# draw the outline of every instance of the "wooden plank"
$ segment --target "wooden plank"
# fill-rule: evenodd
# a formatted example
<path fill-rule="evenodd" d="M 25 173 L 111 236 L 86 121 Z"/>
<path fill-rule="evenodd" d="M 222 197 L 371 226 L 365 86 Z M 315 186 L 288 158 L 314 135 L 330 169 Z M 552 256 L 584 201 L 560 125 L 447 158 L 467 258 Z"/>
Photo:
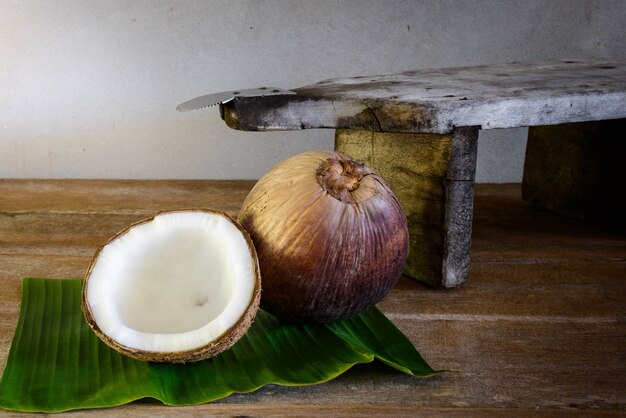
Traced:
<path fill-rule="evenodd" d="M 522 191 L 523 198 L 536 206 L 545 208 L 626 234 L 626 170 L 624 170 L 624 157 L 626 153 L 626 119 L 529 128 Z"/>
<path fill-rule="evenodd" d="M 295 89 L 296 95 L 290 95 L 246 98 L 240 97 L 221 105 L 221 113 L 227 125 L 235 129 L 253 131 L 325 128 L 361 129 L 386 132 L 449 133 L 456 126 L 479 126 L 484 129 L 519 127 L 622 118 L 626 118 L 626 62 L 565 60 L 561 61 L 418 70 L 394 74 L 334 79 Z"/>
<path fill-rule="evenodd" d="M 550 260 L 562 262 L 602 260 L 623 262 L 626 258 L 626 243 L 623 236 L 613 232 L 593 227 L 574 219 L 563 217 L 551 212 L 540 210 L 521 200 L 521 189 L 519 184 L 497 185 L 478 184 L 475 191 L 474 218 L 475 227 L 472 240 L 472 262 L 488 261 L 492 262 L 515 261 L 522 263 L 536 262 L 541 263 Z"/>
<path fill-rule="evenodd" d="M 104 244 L 111 237 L 132 223 L 144 219 L 147 215 L 142 214 L 110 213 L 106 214 L 90 213 L 70 213 L 66 212 L 54 213 L 37 212 L 33 213 L 0 213 L 0 254 L 47 254 L 91 256 L 99 246 Z"/>
<path fill-rule="evenodd" d="M 155 211 L 196 207 L 207 207 L 236 213 L 255 182 L 250 180 L 38 180 L 0 179 L 0 212 L 28 212 L 49 211 L 111 213 L 136 213 L 152 216 Z"/>
<path fill-rule="evenodd" d="M 335 149 L 367 164 L 387 180 L 400 200 L 407 218 L 410 238 L 409 256 L 405 268 L 406 274 L 433 286 L 456 287 L 468 279 L 471 241 L 473 182 L 475 173 L 478 129 L 461 128 L 448 135 L 393 133 L 340 129 L 336 131 Z"/>
<path fill-rule="evenodd" d="M 514 262 L 504 263 L 473 263 L 471 273 L 473 279 L 460 291 L 444 291 L 434 292 L 407 278 L 403 278 L 394 289 L 381 302 L 379 307 L 393 318 L 412 318 L 417 321 L 452 320 L 544 321 L 549 322 L 612 322 L 618 314 L 626 318 L 626 262 L 607 262 L 523 264 Z"/>
<path fill-rule="evenodd" d="M 92 255 L 84 256 L 61 255 L 57 254 L 50 255 L 34 254 L 24 254 L 12 255 L 0 254 L 0 281 L 5 292 L 18 292 L 6 298 L 19 302 L 19 296 L 16 300 L 14 296 L 19 295 L 20 282 L 22 277 L 77 278 L 83 277 L 91 260 Z"/>
<path fill-rule="evenodd" d="M 426 407 L 534 408 L 589 409 L 617 410 L 626 406 L 624 391 L 626 364 L 623 348 L 624 326 L 619 324 L 556 324 L 490 321 L 437 321 L 421 322 L 409 320 L 394 320 L 411 338 L 418 348 L 434 366 L 455 368 L 461 372 L 423 381 L 399 373 L 379 363 L 359 366 L 324 384 L 297 388 L 276 386 L 268 386 L 249 394 L 233 395 L 220 402 L 224 404 L 266 404 L 325 405 L 356 409 L 363 405 L 381 405 L 419 408 Z"/>
<path fill-rule="evenodd" d="M 427 380 L 416 380 L 379 364 L 362 365 L 327 383 L 309 387 L 267 386 L 254 393 L 234 395 L 212 404 L 170 409 L 152 402 L 138 402 L 113 410 L 77 411 L 71 415 L 104 415 L 128 413 L 135 416 L 208 415 L 299 416 L 324 413 L 334 416 L 362 415 L 383 416 L 622 416 L 626 410 L 626 242 L 625 237 L 540 211 L 519 199 L 520 185 L 476 186 L 472 279 L 460 290 L 434 291 L 404 277 L 379 307 L 399 326 L 433 366 L 451 368 L 461 372 Z M 21 276 L 81 277 L 90 259 L 89 249 L 104 235 L 141 214 L 140 195 L 147 190 L 139 181 L 136 192 L 133 185 L 101 187 L 126 194 L 117 207 L 95 200 L 96 211 L 66 200 L 64 196 L 86 196 L 92 188 L 88 182 L 55 185 L 55 201 L 47 202 L 48 192 L 38 191 L 34 180 L 28 190 L 20 189 L 21 182 L 3 181 L 4 191 L 22 190 L 12 203 L 10 193 L 1 197 L 8 208 L 0 218 L 0 371 L 4 366 L 18 314 Z M 161 198 L 155 183 L 150 199 L 165 202 L 177 187 L 166 181 Z M 191 203 L 212 197 L 197 194 L 186 198 Z M 45 200 L 33 199 L 33 211 L 25 203 L 35 195 Z M 42 180 L 43 190 L 51 183 Z"/>
<path fill-rule="evenodd" d="M 590 321 L 567 318 L 559 319 L 535 317 L 531 320 L 524 318 L 505 319 L 494 317 L 476 317 L 422 318 L 417 314 L 389 314 L 390 318 L 404 331 L 423 354 L 436 367 L 449 367 L 461 372 L 426 381 L 421 381 L 394 371 L 380 364 L 359 366 L 334 380 L 321 385 L 297 388 L 268 386 L 250 394 L 231 396 L 220 403 L 254 405 L 293 404 L 338 407 L 358 411 L 363 404 L 392 408 L 450 407 L 511 408 L 615 409 L 626 406 L 626 398 L 622 389 L 626 383 L 626 353 L 623 347 L 626 342 L 623 318 Z M 9 331 L 8 327 L 1 323 L 0 332 L 5 336 Z M 6 338 L 2 338 L 1 350 L 6 350 Z"/>
<path fill-rule="evenodd" d="M 577 410 L 572 408 L 562 409 L 479 408 L 449 407 L 434 408 L 397 405 L 311 405 L 276 403 L 266 405 L 232 404 L 215 403 L 211 404 L 183 407 L 167 408 L 151 403 L 147 400 L 103 411 L 82 410 L 66 413 L 54 414 L 55 417 L 81 417 L 104 416 L 163 417 L 283 417 L 307 417 L 322 416 L 342 418 L 353 417 L 392 417 L 405 418 L 426 417 L 430 418 L 445 417 L 454 418 L 481 417 L 508 418 L 512 417 L 521 418 L 550 417 L 556 418 L 579 417 L 612 417 L 623 416 L 623 412 L 591 409 L 583 410 Z M 2 416 L 19 418 L 30 417 L 40 417 L 41 414 L 1 412 Z"/>
<path fill-rule="evenodd" d="M 419 339 L 429 343 L 417 345 L 434 364 L 442 364 L 461 371 L 461 375 L 447 377 L 440 380 L 450 379 L 441 386 L 454 389 L 450 401 L 465 402 L 469 405 L 533 408 L 576 405 L 580 407 L 596 404 L 603 409 L 615 409 L 624 407 L 626 381 L 623 374 L 626 370 L 625 331 L 623 321 L 591 323 L 534 321 L 517 321 L 487 320 L 465 321 L 449 320 L 420 322 L 408 317 L 403 321 L 395 321 L 410 336 L 419 335 Z"/>
<path fill-rule="evenodd" d="M 570 318 L 578 320 L 586 318 L 611 318 L 624 310 L 623 304 L 626 299 L 626 260 L 619 262 L 593 261 L 558 263 L 522 263 L 518 262 L 476 263 L 472 264 L 472 282 L 462 291 L 434 291 L 405 276 L 381 302 L 379 307 L 387 313 L 401 316 L 419 312 L 423 321 L 449 315 L 459 318 L 463 316 L 482 317 L 492 316 L 496 318 L 524 320 L 534 315 L 551 319 Z M 19 300 L 20 279 L 25 276 L 38 277 L 71 278 L 83 277 L 92 256 L 43 255 L 39 254 L 0 255 L 0 278 L 6 298 L 14 302 L 10 312 L 17 315 L 16 307 Z M 532 300 L 534 304 L 528 304 L 528 300 Z M 3 309 L 0 313 L 9 313 Z"/>

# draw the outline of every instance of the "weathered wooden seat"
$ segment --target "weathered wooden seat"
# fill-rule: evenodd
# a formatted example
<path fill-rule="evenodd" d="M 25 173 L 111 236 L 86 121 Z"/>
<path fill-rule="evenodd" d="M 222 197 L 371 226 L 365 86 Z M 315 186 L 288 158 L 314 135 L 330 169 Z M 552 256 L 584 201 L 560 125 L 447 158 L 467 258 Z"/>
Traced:
<path fill-rule="evenodd" d="M 501 65 L 410 71 L 396 74 L 328 80 L 293 90 L 298 94 L 261 97 L 239 97 L 220 106 L 223 118 L 230 128 L 252 131 L 336 128 L 336 148 L 366 162 L 387 178 L 399 196 L 409 220 L 411 248 L 406 270 L 409 275 L 434 286 L 453 287 L 464 283 L 468 277 L 470 258 L 473 192 L 479 130 L 530 126 L 523 184 L 523 196 L 532 203 L 623 231 L 626 209 L 624 169 L 620 165 L 626 154 L 626 62 L 568 60 L 548 63 L 516 63 Z"/>

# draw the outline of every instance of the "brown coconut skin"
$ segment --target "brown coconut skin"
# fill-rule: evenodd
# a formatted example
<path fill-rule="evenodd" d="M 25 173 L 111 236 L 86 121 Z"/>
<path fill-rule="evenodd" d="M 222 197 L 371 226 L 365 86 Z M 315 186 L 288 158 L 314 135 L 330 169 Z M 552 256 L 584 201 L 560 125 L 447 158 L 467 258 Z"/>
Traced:
<path fill-rule="evenodd" d="M 105 246 L 126 233 L 132 228 L 141 224 L 153 221 L 154 217 L 149 218 L 136 222 L 119 232 L 104 244 L 98 248 L 89 266 L 83 282 L 81 305 L 86 322 L 94 332 L 106 345 L 123 354 L 139 360 L 162 363 L 184 363 L 200 361 L 215 356 L 228 349 L 238 341 L 248 330 L 251 326 L 259 308 L 261 295 L 261 285 L 259 264 L 255 248 L 248 233 L 238 222 L 225 212 L 211 209 L 184 209 L 182 210 L 164 211 L 158 212 L 155 216 L 165 213 L 187 211 L 217 214 L 225 217 L 242 232 L 254 261 L 254 270 L 255 284 L 251 300 L 245 312 L 236 324 L 219 337 L 207 345 L 195 349 L 172 352 L 156 352 L 139 350 L 121 344 L 102 332 L 95 320 L 87 298 L 90 275 L 100 253 Z"/>
<path fill-rule="evenodd" d="M 283 320 L 298 322 L 329 322 L 343 319 L 360 313 L 377 303 L 398 281 L 407 257 L 409 240 L 406 219 L 398 200 L 387 183 L 366 166 L 355 161 L 345 154 L 331 151 L 311 151 L 294 156 L 277 165 L 256 184 L 244 202 L 238 220 L 250 234 L 258 254 L 263 284 L 262 307 Z"/>

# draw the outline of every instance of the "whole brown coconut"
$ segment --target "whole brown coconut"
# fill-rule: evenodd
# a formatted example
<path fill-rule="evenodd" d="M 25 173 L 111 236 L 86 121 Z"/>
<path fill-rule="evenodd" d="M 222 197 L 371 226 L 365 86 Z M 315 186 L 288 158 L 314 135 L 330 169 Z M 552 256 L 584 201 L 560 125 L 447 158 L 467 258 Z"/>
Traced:
<path fill-rule="evenodd" d="M 257 251 L 262 278 L 263 292 L 260 305 L 283 320 L 302 322 L 328 322 L 343 319 L 360 313 L 380 301 L 399 279 L 408 253 L 408 231 L 405 216 L 397 198 L 387 183 L 370 168 L 342 153 L 330 151 L 311 151 L 294 156 L 280 163 L 258 181 L 244 202 L 238 220 L 249 233 Z"/>

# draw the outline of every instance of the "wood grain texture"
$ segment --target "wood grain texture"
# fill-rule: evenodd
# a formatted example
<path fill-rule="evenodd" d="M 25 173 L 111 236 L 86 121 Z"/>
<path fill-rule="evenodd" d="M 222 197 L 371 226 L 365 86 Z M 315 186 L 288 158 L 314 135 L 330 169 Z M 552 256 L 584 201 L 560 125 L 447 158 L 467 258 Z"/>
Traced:
<path fill-rule="evenodd" d="M 188 180 L 30 180 L 0 180 L 0 212 L 14 213 L 31 212 L 104 213 L 153 215 L 156 211 L 194 207 L 207 207 L 226 211 L 231 214 L 236 214 L 240 206 L 255 182 L 248 180 L 214 180 L 210 181 Z"/>
<path fill-rule="evenodd" d="M 453 368 L 460 372 L 420 381 L 376 363 L 356 367 L 331 382 L 307 387 L 285 387 L 270 385 L 250 394 L 237 394 L 211 404 L 172 409 L 148 400 L 113 409 L 73 412 L 67 416 L 243 416 L 365 416 L 518 417 L 623 416 L 626 410 L 626 237 L 536 209 L 520 199 L 520 185 L 476 185 L 471 280 L 462 288 L 444 291 L 427 288 L 405 277 L 378 306 L 399 328 L 403 330 L 434 368 Z M 0 369 L 4 368 L 19 309 L 20 276 L 82 277 L 100 240 L 126 222 L 167 205 L 171 196 L 185 196 L 184 207 L 205 206 L 207 201 L 215 201 L 225 207 L 238 208 L 253 182 L 224 183 L 207 181 L 190 184 L 174 181 L 155 182 L 25 181 L 4 180 L 2 184 L 0 234 Z M 1 411 L 0 416 L 29 416 Z M 119 196 L 117 202 L 111 205 L 112 195 Z"/>
<path fill-rule="evenodd" d="M 626 118 L 626 62 L 568 60 L 564 61 L 418 70 L 394 74 L 334 79 L 295 89 L 297 95 L 241 98 L 237 98 L 221 106 L 223 118 L 230 128 L 252 131 L 328 128 L 363 129 L 371 131 L 428 133 L 450 133 L 455 126 L 479 126 L 484 129 L 545 125 L 596 120 Z"/>
<path fill-rule="evenodd" d="M 591 122 L 529 128 L 522 189 L 524 199 L 539 207 L 545 208 L 626 234 L 626 171 L 624 167 L 624 159 L 626 155 L 626 119 L 615 120 Z"/>

